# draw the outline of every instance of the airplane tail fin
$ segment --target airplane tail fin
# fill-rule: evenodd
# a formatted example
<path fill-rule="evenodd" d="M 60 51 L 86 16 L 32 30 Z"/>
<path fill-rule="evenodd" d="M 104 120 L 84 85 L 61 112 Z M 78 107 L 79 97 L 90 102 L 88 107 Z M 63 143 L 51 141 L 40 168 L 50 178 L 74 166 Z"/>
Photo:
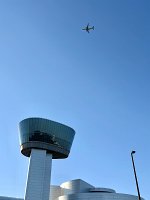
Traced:
<path fill-rule="evenodd" d="M 94 31 L 94 26 L 92 28 Z"/>

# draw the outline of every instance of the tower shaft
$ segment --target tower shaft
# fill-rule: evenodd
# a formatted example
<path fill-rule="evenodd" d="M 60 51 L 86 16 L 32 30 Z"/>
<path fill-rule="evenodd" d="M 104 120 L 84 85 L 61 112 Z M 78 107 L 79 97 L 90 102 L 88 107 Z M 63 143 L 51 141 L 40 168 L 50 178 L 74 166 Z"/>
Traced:
<path fill-rule="evenodd" d="M 53 154 L 47 154 L 47 151 L 45 150 L 36 149 L 32 149 L 31 152 L 29 165 L 27 182 L 26 187 L 25 196 L 25 200 L 49 200 L 50 185 L 51 173 L 52 155 Z"/>

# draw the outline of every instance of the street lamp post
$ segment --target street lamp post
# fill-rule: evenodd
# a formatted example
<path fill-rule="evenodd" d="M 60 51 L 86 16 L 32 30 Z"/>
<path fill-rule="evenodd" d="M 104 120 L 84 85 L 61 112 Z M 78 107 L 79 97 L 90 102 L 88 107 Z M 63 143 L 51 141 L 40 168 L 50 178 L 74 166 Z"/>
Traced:
<path fill-rule="evenodd" d="M 137 153 L 135 152 L 137 151 L 132 151 L 131 154 L 132 161 L 133 167 L 135 178 L 137 190 L 138 195 L 138 199 L 141 200 L 139 188 L 138 183 L 136 172 L 134 161 L 133 154 Z"/>

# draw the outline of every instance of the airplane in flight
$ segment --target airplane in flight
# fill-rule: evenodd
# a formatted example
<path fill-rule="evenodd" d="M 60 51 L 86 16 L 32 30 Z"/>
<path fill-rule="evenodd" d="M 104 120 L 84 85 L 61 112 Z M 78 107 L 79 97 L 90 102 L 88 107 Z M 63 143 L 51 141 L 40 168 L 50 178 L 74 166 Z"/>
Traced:
<path fill-rule="evenodd" d="M 81 30 L 83 30 L 88 31 L 86 32 L 90 33 L 90 30 L 94 30 L 94 26 L 90 27 L 89 24 L 89 22 L 86 27 Z"/>

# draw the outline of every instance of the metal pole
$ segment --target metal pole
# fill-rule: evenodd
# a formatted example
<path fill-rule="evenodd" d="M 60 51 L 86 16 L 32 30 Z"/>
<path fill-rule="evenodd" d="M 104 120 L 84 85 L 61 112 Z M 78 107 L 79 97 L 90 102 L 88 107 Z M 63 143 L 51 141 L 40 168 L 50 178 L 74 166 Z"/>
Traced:
<path fill-rule="evenodd" d="M 133 154 L 137 151 L 132 151 L 131 154 L 132 161 L 133 167 L 135 178 L 137 190 L 138 195 L 138 199 L 141 200 L 139 188 L 138 183 L 136 172 L 134 161 Z"/>

